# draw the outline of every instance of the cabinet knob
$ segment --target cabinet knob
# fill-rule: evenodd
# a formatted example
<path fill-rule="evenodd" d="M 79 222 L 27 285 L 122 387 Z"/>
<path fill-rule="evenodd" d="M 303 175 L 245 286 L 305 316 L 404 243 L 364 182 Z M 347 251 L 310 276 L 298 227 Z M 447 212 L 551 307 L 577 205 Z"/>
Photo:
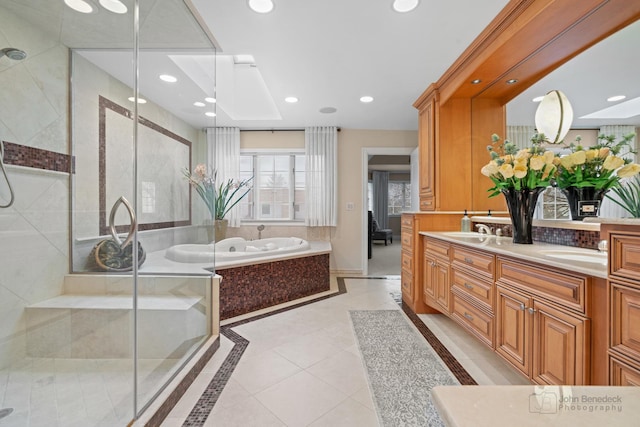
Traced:
<path fill-rule="evenodd" d="M 530 314 L 534 314 L 536 311 L 535 309 L 530 307 L 529 309 L 528 307 L 528 310 Z"/>
<path fill-rule="evenodd" d="M 524 311 L 526 308 L 526 306 L 522 303 L 520 303 L 520 307 L 519 305 L 520 310 Z"/>
<path fill-rule="evenodd" d="M 466 263 L 473 264 L 473 259 L 466 257 L 465 256 L 464 260 Z"/>
<path fill-rule="evenodd" d="M 431 261 L 431 265 L 432 267 L 436 267 L 437 265 L 438 264 L 434 261 Z"/>
<path fill-rule="evenodd" d="M 468 290 L 472 290 L 474 287 L 471 285 L 465 282 L 464 284 L 465 288 L 470 289 Z"/>
<path fill-rule="evenodd" d="M 464 317 L 470 320 L 473 320 L 474 319 L 473 316 L 466 312 L 464 313 Z"/>

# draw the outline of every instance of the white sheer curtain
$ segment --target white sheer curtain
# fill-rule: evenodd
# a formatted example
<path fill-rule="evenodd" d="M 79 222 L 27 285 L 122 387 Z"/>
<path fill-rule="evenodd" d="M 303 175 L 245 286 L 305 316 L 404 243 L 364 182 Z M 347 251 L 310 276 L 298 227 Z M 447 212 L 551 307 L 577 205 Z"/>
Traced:
<path fill-rule="evenodd" d="M 373 215 L 381 229 L 385 229 L 388 228 L 388 197 L 389 173 L 385 171 L 372 171 L 373 179 Z"/>
<path fill-rule="evenodd" d="M 507 126 L 506 133 L 507 131 L 506 139 L 513 143 L 520 149 L 529 147 L 531 143 L 531 139 L 535 133 L 535 126 L 520 125 L 515 126 Z"/>
<path fill-rule="evenodd" d="M 604 199 L 600 208 L 598 216 L 608 218 L 628 217 L 629 216 L 628 212 L 611 200 L 609 200 L 609 197 L 618 197 L 611 191 L 609 191 Z M 599 134 L 603 134 L 607 136 L 614 135 L 616 142 L 622 139 L 623 136 L 636 132 L 635 126 L 619 125 L 606 125 L 600 127 Z M 622 156 L 632 161 L 635 161 L 635 155 L 631 154 Z M 637 135 L 632 142 L 632 147 L 635 151 L 637 147 Z M 625 180 L 622 180 L 623 185 Z"/>
<path fill-rule="evenodd" d="M 229 179 L 238 180 L 239 176 L 240 150 L 240 130 L 236 127 L 218 127 L 207 129 L 207 154 L 208 164 L 217 171 L 217 186 Z M 225 217 L 228 221 L 229 227 L 240 227 L 240 219 L 237 212 L 238 204 Z"/>
<path fill-rule="evenodd" d="M 305 191 L 307 207 L 306 225 L 313 227 L 337 225 L 337 127 L 307 127 L 305 131 L 306 175 L 306 184 Z"/>

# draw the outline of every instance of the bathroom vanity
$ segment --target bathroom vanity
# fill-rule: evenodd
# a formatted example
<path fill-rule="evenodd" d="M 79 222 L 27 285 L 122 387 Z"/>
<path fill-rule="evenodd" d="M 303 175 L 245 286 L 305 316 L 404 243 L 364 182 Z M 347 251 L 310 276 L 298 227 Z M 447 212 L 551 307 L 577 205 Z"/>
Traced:
<path fill-rule="evenodd" d="M 422 299 L 425 305 L 450 317 L 535 383 L 542 384 L 566 384 L 579 385 L 607 383 L 606 355 L 607 351 L 606 336 L 607 311 L 606 302 L 607 255 L 594 250 L 543 243 L 528 245 L 513 244 L 511 238 L 460 232 L 419 232 L 423 240 L 423 264 Z"/>

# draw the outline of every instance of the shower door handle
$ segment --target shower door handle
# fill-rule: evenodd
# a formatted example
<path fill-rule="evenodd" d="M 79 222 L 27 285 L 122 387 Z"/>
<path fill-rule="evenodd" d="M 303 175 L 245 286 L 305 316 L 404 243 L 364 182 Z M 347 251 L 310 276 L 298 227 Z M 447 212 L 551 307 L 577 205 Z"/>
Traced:
<path fill-rule="evenodd" d="M 122 195 L 113 205 L 110 213 L 109 222 L 110 231 L 113 238 L 116 242 L 123 249 L 132 241 L 135 231 L 137 227 L 137 221 L 134 209 L 128 200 Z M 115 217 L 117 210 L 121 204 L 125 206 L 130 218 L 130 225 L 127 237 L 123 243 L 117 233 L 115 225 Z"/>

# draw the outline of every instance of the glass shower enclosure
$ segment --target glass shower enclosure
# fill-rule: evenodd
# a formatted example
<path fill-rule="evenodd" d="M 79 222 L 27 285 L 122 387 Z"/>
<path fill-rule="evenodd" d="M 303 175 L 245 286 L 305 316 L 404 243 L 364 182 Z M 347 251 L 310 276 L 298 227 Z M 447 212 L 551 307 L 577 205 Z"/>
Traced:
<path fill-rule="evenodd" d="M 215 332 L 214 309 L 217 305 L 212 271 L 166 261 L 163 250 L 179 243 L 205 243 L 206 228 L 198 226 L 206 216 L 203 205 L 194 202 L 184 173 L 194 164 L 206 162 L 206 127 L 215 126 L 215 104 L 207 104 L 205 98 L 215 98 L 215 41 L 199 22 L 188 0 L 142 0 L 80 1 L 0 0 L 0 85 L 0 133 L 6 177 L 0 173 L 0 178 L 0 225 L 0 425 L 57 426 L 127 425 L 140 416 Z"/>

